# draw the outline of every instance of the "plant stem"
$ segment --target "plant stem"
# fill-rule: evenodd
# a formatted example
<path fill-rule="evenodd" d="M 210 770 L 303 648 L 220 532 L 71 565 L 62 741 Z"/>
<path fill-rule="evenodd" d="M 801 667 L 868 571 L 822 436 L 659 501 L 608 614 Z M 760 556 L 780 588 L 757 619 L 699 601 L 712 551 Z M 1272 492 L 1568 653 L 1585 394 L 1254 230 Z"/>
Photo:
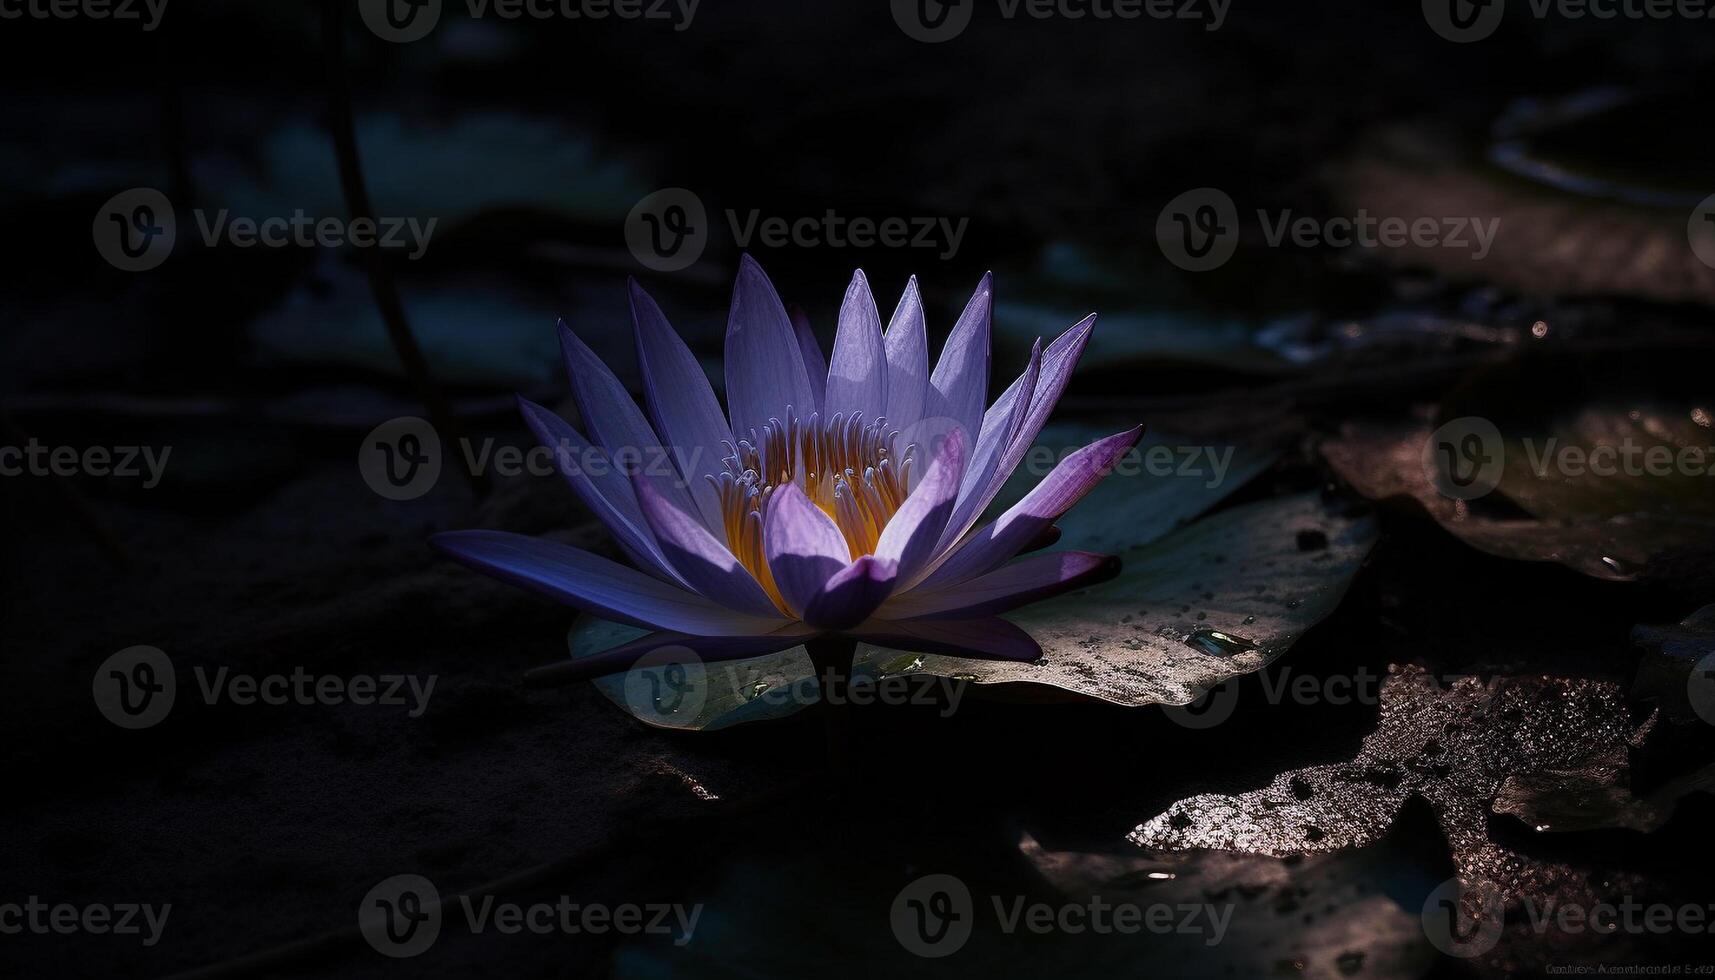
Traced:
<path fill-rule="evenodd" d="M 830 634 L 807 641 L 806 645 L 822 695 L 819 710 L 823 718 L 827 748 L 826 770 L 837 796 L 851 776 L 852 739 L 851 704 L 848 696 L 856 640 L 837 634 Z"/>

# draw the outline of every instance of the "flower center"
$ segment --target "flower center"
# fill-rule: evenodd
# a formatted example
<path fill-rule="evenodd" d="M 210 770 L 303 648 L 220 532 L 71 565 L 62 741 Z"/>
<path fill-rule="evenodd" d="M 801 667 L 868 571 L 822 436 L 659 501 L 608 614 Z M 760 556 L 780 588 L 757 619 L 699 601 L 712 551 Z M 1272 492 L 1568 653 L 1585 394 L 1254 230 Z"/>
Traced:
<path fill-rule="evenodd" d="M 707 476 L 719 493 L 729 549 L 784 609 L 784 605 L 768 571 L 762 540 L 762 514 L 775 487 L 794 482 L 816 506 L 831 517 L 843 535 L 852 559 L 873 553 L 883 529 L 908 494 L 916 447 L 895 448 L 900 432 L 882 418 L 867 421 L 860 412 L 823 419 L 818 413 L 799 419 L 788 406 L 786 423 L 774 418 L 750 439 L 726 446 L 732 454 L 723 460 L 724 472 Z"/>

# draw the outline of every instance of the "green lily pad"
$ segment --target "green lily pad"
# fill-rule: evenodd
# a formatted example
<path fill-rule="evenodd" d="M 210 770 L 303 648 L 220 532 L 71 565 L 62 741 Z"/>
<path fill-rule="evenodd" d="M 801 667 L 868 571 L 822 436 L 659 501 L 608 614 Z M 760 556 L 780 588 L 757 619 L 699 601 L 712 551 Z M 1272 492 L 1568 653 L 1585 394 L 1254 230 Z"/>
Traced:
<path fill-rule="evenodd" d="M 1157 435 L 1147 440 L 1064 519 L 1060 547 L 1119 554 L 1126 565 L 1117 580 L 1028 607 L 1010 616 L 1042 642 L 1046 657 L 1035 664 L 998 663 L 858 645 L 853 666 L 853 683 L 880 683 L 891 678 L 939 678 L 961 683 L 1028 683 L 1128 705 L 1188 703 L 1229 677 L 1259 669 L 1285 650 L 1305 630 L 1331 612 L 1374 539 L 1369 523 L 1332 516 L 1310 494 L 1240 507 L 1175 532 L 1272 464 L 1272 452 L 1225 447 L 1198 448 L 1192 440 Z M 647 724 L 675 729 L 713 730 L 741 723 L 784 717 L 820 700 L 807 651 L 798 647 L 765 657 L 707 665 L 648 665 L 595 682 L 608 697 Z M 1047 426 L 1033 451 L 996 500 L 995 512 L 1017 500 L 1061 456 L 1112 429 L 1085 425 Z M 641 631 L 587 617 L 568 638 L 575 659 L 635 638 Z"/>

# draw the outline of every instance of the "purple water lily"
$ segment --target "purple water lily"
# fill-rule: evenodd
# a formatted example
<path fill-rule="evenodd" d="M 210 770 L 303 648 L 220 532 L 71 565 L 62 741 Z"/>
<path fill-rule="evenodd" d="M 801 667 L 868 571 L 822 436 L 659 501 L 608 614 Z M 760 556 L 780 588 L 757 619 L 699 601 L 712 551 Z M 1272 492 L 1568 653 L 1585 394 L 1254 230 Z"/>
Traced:
<path fill-rule="evenodd" d="M 985 275 L 930 371 L 925 322 L 914 278 L 885 329 L 862 271 L 846 290 L 831 360 L 825 360 L 805 321 L 790 317 L 759 264 L 742 259 L 726 333 L 726 413 L 698 362 L 649 296 L 633 281 L 631 303 L 648 417 L 594 352 L 562 324 L 560 336 L 576 404 L 590 440 L 551 411 L 521 398 L 522 413 L 585 505 L 603 521 L 635 568 L 553 541 L 496 531 L 457 531 L 434 536 L 434 546 L 478 570 L 608 619 L 654 631 L 633 641 L 571 663 L 578 677 L 620 672 L 662 646 L 687 647 L 708 662 L 764 655 L 833 635 L 895 648 L 991 659 L 1032 660 L 1041 655 L 1036 640 L 998 614 L 1111 576 L 1117 559 L 1081 551 L 1017 555 L 1054 538 L 1053 523 L 1101 480 L 1141 436 L 1141 426 L 1104 438 L 1071 454 L 1001 518 L 977 528 L 979 518 L 1023 458 L 1058 400 L 1089 338 L 1095 317 L 1086 317 L 1044 348 L 1038 339 L 1023 373 L 984 411 L 990 366 L 991 277 Z"/>

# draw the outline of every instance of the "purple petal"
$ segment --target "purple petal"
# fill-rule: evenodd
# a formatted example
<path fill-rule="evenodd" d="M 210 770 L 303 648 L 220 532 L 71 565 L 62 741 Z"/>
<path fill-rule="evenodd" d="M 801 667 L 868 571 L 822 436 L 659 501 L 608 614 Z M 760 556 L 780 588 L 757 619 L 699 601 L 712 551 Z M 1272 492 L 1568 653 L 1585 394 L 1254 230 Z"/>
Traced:
<path fill-rule="evenodd" d="M 663 553 L 689 587 L 720 606 L 748 615 L 775 617 L 781 613 L 748 569 L 694 517 L 672 506 L 646 481 L 638 480 L 635 485 L 639 506 Z"/>
<path fill-rule="evenodd" d="M 666 448 L 629 393 L 612 372 L 562 321 L 558 331 L 575 401 L 585 425 L 593 437 L 607 452 L 616 467 L 624 473 L 640 472 L 674 504 L 688 510 L 693 507 L 686 480 L 665 458 Z"/>
<path fill-rule="evenodd" d="M 794 482 L 777 486 L 769 499 L 763 527 L 763 544 L 771 575 L 778 590 L 789 606 L 800 618 L 809 603 L 833 577 L 851 561 L 850 550 L 843 535 L 831 517 L 815 506 Z"/>
<path fill-rule="evenodd" d="M 1029 556 L 963 583 L 932 591 L 918 589 L 887 602 L 883 613 L 888 619 L 945 618 L 968 618 L 1001 613 L 1112 577 L 1120 567 L 1116 557 L 1086 552 L 1070 551 Z"/>
<path fill-rule="evenodd" d="M 805 606 L 803 620 L 811 626 L 826 630 L 844 630 L 855 626 L 867 619 L 890 595 L 896 578 L 897 566 L 893 561 L 865 554 L 832 576 L 817 595 Z"/>
<path fill-rule="evenodd" d="M 888 371 L 887 400 L 884 416 L 897 428 L 911 427 L 923 417 L 927 397 L 929 374 L 926 323 L 916 280 L 913 276 L 909 281 L 884 336 L 884 345 Z"/>
<path fill-rule="evenodd" d="M 1063 333 L 1045 351 L 1027 411 L 1017 426 L 987 482 L 979 485 L 969 484 L 961 490 L 960 500 L 942 541 L 943 546 L 950 545 L 971 528 L 997 495 L 1031 447 L 1064 391 L 1093 330 L 1095 319 L 1093 313 Z"/>
<path fill-rule="evenodd" d="M 652 629 L 668 629 L 714 636 L 760 635 L 780 628 L 782 620 L 737 614 L 690 592 L 652 579 L 634 570 L 585 551 L 553 541 L 500 531 L 473 530 L 441 533 L 430 538 L 433 546 L 459 561 L 502 580 L 608 619 Z"/>
<path fill-rule="evenodd" d="M 788 306 L 788 313 L 796 334 L 799 348 L 811 386 L 817 399 L 817 411 L 824 402 L 828 363 L 815 336 L 807 314 L 800 306 L 793 304 Z"/>
<path fill-rule="evenodd" d="M 1100 440 L 1069 455 L 1048 476 L 1002 516 L 961 543 L 920 583 L 907 583 L 907 588 L 937 588 L 962 582 L 992 570 L 1014 556 L 1106 476 L 1121 456 L 1136 444 L 1142 433 L 1142 425 Z"/>
<path fill-rule="evenodd" d="M 756 657 L 797 646 L 816 634 L 816 630 L 794 622 L 774 632 L 756 636 L 711 636 L 669 631 L 658 631 L 606 650 L 528 671 L 525 676 L 526 683 L 535 686 L 548 686 L 586 680 L 631 669 L 646 655 L 666 647 L 686 647 L 704 664 Z"/>
<path fill-rule="evenodd" d="M 671 447 L 673 458 L 706 527 L 724 537 L 724 524 L 718 492 L 702 476 L 719 472 L 732 435 L 706 374 L 693 354 L 640 285 L 631 280 L 630 294 L 639 363 L 645 397 L 657 431 Z"/>
<path fill-rule="evenodd" d="M 605 451 L 591 445 L 574 429 L 554 412 L 521 397 L 517 400 L 526 423 L 542 445 L 552 451 L 557 467 L 583 503 L 605 526 L 626 554 L 644 570 L 674 584 L 683 584 L 683 580 L 666 559 L 644 520 L 630 483 L 612 464 Z"/>
<path fill-rule="evenodd" d="M 968 433 L 978 433 L 981 425 L 990 368 L 990 326 L 992 306 L 992 273 L 985 275 L 951 332 L 930 379 L 926 417 L 939 419 L 946 428 L 956 425 Z"/>
<path fill-rule="evenodd" d="M 1013 445 L 1014 436 L 1025 420 L 1041 369 L 1042 350 L 1039 338 L 1034 344 L 1024 373 L 1009 386 L 985 414 L 976 448 L 962 480 L 954 509 L 940 540 L 941 547 L 948 546 L 973 525 L 993 493 L 984 494 L 992 483 L 996 492 L 1004 481 L 1005 475 L 997 475 L 1007 449 Z"/>
<path fill-rule="evenodd" d="M 1042 656 L 1041 648 L 1028 633 L 1004 619 L 989 617 L 961 620 L 930 620 L 894 621 L 870 619 L 849 634 L 869 643 L 910 652 L 928 652 L 970 658 L 1030 662 Z"/>
<path fill-rule="evenodd" d="M 861 412 L 863 419 L 873 421 L 886 411 L 887 366 L 879 315 L 867 280 L 860 269 L 855 274 L 846 292 L 840 313 L 837 333 L 828 375 L 823 410 L 825 418 L 839 413 L 848 418 Z"/>
<path fill-rule="evenodd" d="M 740 440 L 749 440 L 772 419 L 787 420 L 789 406 L 801 417 L 808 417 L 817 404 L 795 332 L 772 284 L 755 261 L 746 255 L 741 260 L 730 313 L 725 346 L 727 389 L 732 431 Z"/>
<path fill-rule="evenodd" d="M 897 563 L 900 581 L 909 581 L 935 553 L 935 549 L 952 509 L 964 467 L 965 435 L 956 429 L 944 441 L 924 477 L 889 520 L 878 541 L 875 551 L 877 556 Z"/>

